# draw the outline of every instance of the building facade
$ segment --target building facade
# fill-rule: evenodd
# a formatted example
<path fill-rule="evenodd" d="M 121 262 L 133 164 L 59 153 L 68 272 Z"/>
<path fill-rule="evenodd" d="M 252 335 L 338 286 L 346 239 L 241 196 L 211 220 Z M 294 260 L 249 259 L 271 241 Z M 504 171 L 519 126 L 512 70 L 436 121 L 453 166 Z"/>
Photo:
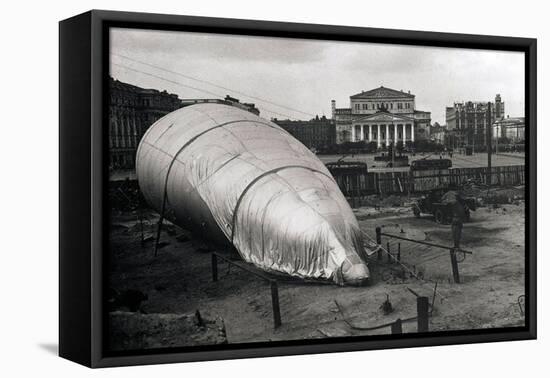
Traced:
<path fill-rule="evenodd" d="M 505 113 L 505 105 L 502 101 L 501 96 L 497 94 L 494 102 L 475 102 L 471 101 L 454 103 L 454 106 L 446 108 L 446 120 L 448 131 L 454 131 L 458 138 L 459 147 L 472 146 L 475 152 L 476 146 L 486 146 L 487 128 L 492 126 L 498 120 L 503 118 Z"/>
<path fill-rule="evenodd" d="M 445 144 L 446 139 L 448 132 L 447 128 L 443 126 L 442 127 L 439 123 L 435 122 L 434 125 L 431 126 L 430 131 L 430 140 L 436 143 L 441 144 Z"/>
<path fill-rule="evenodd" d="M 254 104 L 242 103 L 237 99 L 227 95 L 224 99 L 179 99 L 177 95 L 153 89 L 145 89 L 110 78 L 109 135 L 110 168 L 114 170 L 133 170 L 135 166 L 135 157 L 139 143 L 146 130 L 155 122 L 165 115 L 179 108 L 199 103 L 219 103 L 238 107 L 258 115 L 259 111 Z"/>
<path fill-rule="evenodd" d="M 506 118 L 498 119 L 493 125 L 493 137 L 504 138 L 508 139 L 510 143 L 523 143 L 525 140 L 525 117 L 508 117 Z"/>
<path fill-rule="evenodd" d="M 146 130 L 157 120 L 170 112 L 180 108 L 182 104 L 177 95 L 152 89 L 145 89 L 115 80 L 111 77 L 110 84 L 109 125 L 109 134 L 110 168 L 115 169 L 133 169 L 135 165 L 135 157 L 138 144 Z"/>
<path fill-rule="evenodd" d="M 318 117 L 308 121 L 300 121 L 271 119 L 272 121 L 287 131 L 306 146 L 311 149 L 322 149 L 335 144 L 336 136 L 334 122 L 324 116 Z"/>
<path fill-rule="evenodd" d="M 418 139 L 427 139 L 429 135 L 431 116 L 430 112 L 417 110 L 415 106 L 415 95 L 381 86 L 381 87 L 359 93 L 350 97 L 350 108 L 337 108 L 334 99 L 332 103 L 332 117 L 335 123 L 336 133 L 336 143 L 353 142 L 375 142 L 379 148 L 400 142 L 404 144 L 413 142 Z"/>
<path fill-rule="evenodd" d="M 226 95 L 225 99 L 214 99 L 216 98 L 208 99 L 181 99 L 182 107 L 200 103 L 215 103 L 228 105 L 236 107 L 250 112 L 259 116 L 261 111 L 256 107 L 254 103 L 242 103 L 239 99 Z"/>

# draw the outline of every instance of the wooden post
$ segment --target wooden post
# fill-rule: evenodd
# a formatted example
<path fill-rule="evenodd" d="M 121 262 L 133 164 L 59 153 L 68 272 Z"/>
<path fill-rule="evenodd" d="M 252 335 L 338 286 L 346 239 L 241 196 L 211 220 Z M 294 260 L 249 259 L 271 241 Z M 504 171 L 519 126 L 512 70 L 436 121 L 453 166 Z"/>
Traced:
<path fill-rule="evenodd" d="M 140 224 L 141 244 L 143 247 L 144 241 L 144 234 L 143 217 L 143 211 L 141 207 L 140 207 L 138 211 L 139 220 Z"/>
<path fill-rule="evenodd" d="M 486 141 L 488 156 L 488 162 L 486 176 L 486 184 L 491 187 L 492 182 L 491 167 L 492 163 L 491 159 L 492 153 L 492 129 L 491 106 L 491 102 L 488 102 L 487 114 L 486 135 Z M 497 139 L 498 141 L 498 134 Z"/>
<path fill-rule="evenodd" d="M 211 257 L 212 261 L 211 260 L 212 266 L 212 274 L 213 280 L 214 282 L 218 281 L 217 257 L 215 253 L 212 253 Z"/>
<path fill-rule="evenodd" d="M 378 261 L 382 259 L 381 248 L 381 229 L 380 227 L 376 227 L 376 243 L 377 243 L 379 247 L 377 257 Z"/>
<path fill-rule="evenodd" d="M 429 332 L 429 301 L 428 297 L 423 296 L 419 296 L 417 299 L 417 317 L 418 331 L 419 333 L 424 332 Z"/>
<path fill-rule="evenodd" d="M 160 217 L 158 222 L 156 239 L 154 249 L 154 256 L 157 257 L 160 240 L 161 233 L 164 216 L 166 205 L 167 196 L 166 189 L 165 189 L 164 193 L 162 206 L 161 208 Z"/>
<path fill-rule="evenodd" d="M 457 258 L 456 257 L 456 253 L 454 248 L 451 248 L 450 251 L 450 255 L 451 259 L 452 271 L 455 284 L 456 283 L 460 283 L 460 278 L 459 274 Z"/>
<path fill-rule="evenodd" d="M 277 282 L 273 280 L 271 283 L 272 306 L 273 307 L 274 327 L 277 328 L 281 325 L 281 318 L 279 300 L 278 291 L 278 287 Z"/>
<path fill-rule="evenodd" d="M 351 197 L 351 208 L 354 209 L 355 209 L 355 191 L 353 187 L 353 180 L 350 180 L 351 188 L 350 187 Z"/>
<path fill-rule="evenodd" d="M 154 256 L 157 257 L 159 244 L 160 242 L 161 233 L 163 221 L 163 215 L 162 212 L 158 222 L 157 228 L 157 232 L 155 241 L 154 252 Z"/>
<path fill-rule="evenodd" d="M 361 203 L 362 197 L 362 184 L 361 186 L 362 180 L 362 173 L 359 173 L 357 179 L 357 195 L 359 199 L 359 201 L 358 206 L 361 207 L 362 205 L 362 201 Z"/>
<path fill-rule="evenodd" d="M 388 240 L 387 245 L 387 257 L 388 263 L 392 263 L 392 256 L 390 248 L 390 243 Z"/>
<path fill-rule="evenodd" d="M 397 260 L 399 263 L 401 260 L 401 247 L 400 249 L 401 244 L 399 242 L 398 244 Z"/>
<path fill-rule="evenodd" d="M 391 324 L 391 334 L 402 334 L 402 323 L 401 319 L 397 319 L 394 323 Z"/>

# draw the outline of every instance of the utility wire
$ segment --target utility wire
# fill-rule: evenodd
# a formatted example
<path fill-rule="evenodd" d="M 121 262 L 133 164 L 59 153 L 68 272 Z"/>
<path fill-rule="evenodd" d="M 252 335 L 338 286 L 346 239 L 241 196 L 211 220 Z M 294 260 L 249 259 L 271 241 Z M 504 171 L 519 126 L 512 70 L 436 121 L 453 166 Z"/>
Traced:
<path fill-rule="evenodd" d="M 217 97 L 222 97 L 224 96 L 207 90 L 192 86 L 175 81 L 147 72 L 142 71 L 125 65 L 113 62 L 110 63 L 114 65 L 128 70 L 143 74 L 157 78 L 161 80 L 169 82 L 178 85 L 191 89 L 206 93 Z"/>
<path fill-rule="evenodd" d="M 112 62 L 110 63 L 121 68 L 146 75 L 168 82 L 187 88 L 205 93 L 221 98 L 225 97 L 224 96 L 214 92 L 186 84 L 176 81 L 148 72 L 147 72 L 131 67 L 118 63 Z M 274 111 L 268 108 L 263 107 L 264 110 L 270 113 L 288 118 L 289 119 L 296 119 L 296 117 L 289 116 L 289 115 Z"/>
<path fill-rule="evenodd" d="M 219 85 L 209 81 L 197 78 L 174 71 L 142 61 L 123 55 L 115 53 L 111 53 L 112 55 L 140 64 L 156 69 L 192 80 L 213 86 L 223 90 L 235 93 L 245 97 L 249 98 L 272 105 L 288 110 L 306 115 L 308 116 L 315 117 L 313 114 L 296 109 L 283 105 L 274 102 L 269 100 L 263 99 L 259 97 L 247 94 L 243 92 Z"/>

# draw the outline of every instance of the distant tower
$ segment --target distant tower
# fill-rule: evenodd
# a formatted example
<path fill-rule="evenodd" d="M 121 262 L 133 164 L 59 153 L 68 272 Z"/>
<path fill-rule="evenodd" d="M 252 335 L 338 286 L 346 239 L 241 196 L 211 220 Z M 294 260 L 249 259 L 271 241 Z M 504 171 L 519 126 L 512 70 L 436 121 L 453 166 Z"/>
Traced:
<path fill-rule="evenodd" d="M 334 121 L 335 117 L 336 103 L 336 101 L 335 100 L 331 100 L 331 110 L 332 118 Z"/>
<path fill-rule="evenodd" d="M 496 120 L 500 119 L 504 117 L 504 103 L 502 102 L 500 94 L 497 94 L 495 97 L 495 118 Z"/>

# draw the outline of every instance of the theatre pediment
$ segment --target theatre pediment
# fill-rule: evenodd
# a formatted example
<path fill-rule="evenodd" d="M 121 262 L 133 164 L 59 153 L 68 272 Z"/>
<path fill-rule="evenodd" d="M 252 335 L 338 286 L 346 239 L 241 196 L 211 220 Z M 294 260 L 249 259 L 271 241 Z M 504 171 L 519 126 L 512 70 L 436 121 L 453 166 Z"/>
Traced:
<path fill-rule="evenodd" d="M 399 122 L 408 123 L 414 122 L 414 119 L 405 116 L 401 116 L 396 114 L 383 112 L 379 112 L 372 115 L 367 116 L 359 118 L 352 121 L 355 123 L 362 123 L 366 122 L 375 123 L 381 122 L 380 123 L 388 122 L 395 123 Z"/>

